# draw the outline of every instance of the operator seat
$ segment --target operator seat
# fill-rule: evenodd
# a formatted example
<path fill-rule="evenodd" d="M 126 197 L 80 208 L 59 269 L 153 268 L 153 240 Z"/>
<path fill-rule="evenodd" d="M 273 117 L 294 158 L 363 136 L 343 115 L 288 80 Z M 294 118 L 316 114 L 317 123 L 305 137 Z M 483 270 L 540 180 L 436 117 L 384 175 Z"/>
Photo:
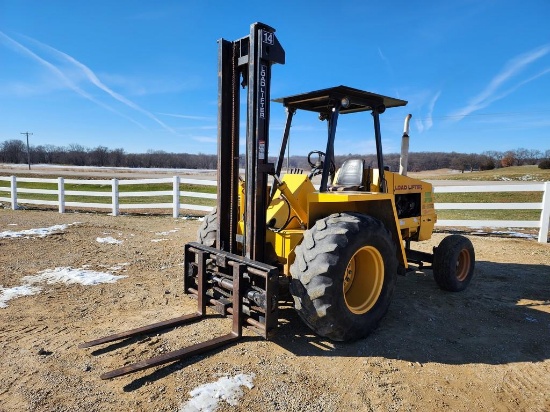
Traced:
<path fill-rule="evenodd" d="M 354 159 L 349 159 L 344 162 L 336 174 L 333 183 L 329 188 L 329 191 L 358 191 L 365 190 L 364 173 L 364 168 L 365 160 L 356 158 Z"/>

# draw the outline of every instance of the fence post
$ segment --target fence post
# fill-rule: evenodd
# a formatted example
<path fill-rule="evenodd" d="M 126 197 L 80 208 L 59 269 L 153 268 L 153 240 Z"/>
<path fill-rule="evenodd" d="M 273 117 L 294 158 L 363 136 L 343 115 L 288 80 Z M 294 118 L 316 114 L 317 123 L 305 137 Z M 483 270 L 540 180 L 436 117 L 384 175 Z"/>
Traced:
<path fill-rule="evenodd" d="M 119 202 L 118 183 L 118 179 L 114 178 L 112 180 L 112 215 L 114 216 L 118 216 L 119 214 Z"/>
<path fill-rule="evenodd" d="M 11 176 L 10 191 L 11 189 L 11 196 L 12 210 L 16 210 L 17 208 L 17 189 L 16 176 Z"/>
<path fill-rule="evenodd" d="M 550 223 L 550 182 L 544 182 L 544 188 L 542 204 L 542 208 L 540 220 L 540 225 L 538 241 L 540 243 L 548 243 L 548 234 Z"/>
<path fill-rule="evenodd" d="M 59 213 L 65 213 L 65 197 L 64 182 L 64 178 L 59 176 L 58 181 L 58 201 Z"/>
<path fill-rule="evenodd" d="M 180 177 L 178 176 L 174 176 L 173 179 L 173 217 L 175 218 L 179 217 L 180 201 Z"/>

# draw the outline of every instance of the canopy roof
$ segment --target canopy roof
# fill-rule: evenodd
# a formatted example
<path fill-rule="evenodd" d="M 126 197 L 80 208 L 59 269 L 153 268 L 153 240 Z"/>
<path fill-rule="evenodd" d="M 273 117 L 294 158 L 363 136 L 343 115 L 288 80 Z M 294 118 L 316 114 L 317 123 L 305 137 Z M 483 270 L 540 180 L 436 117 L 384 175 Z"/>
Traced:
<path fill-rule="evenodd" d="M 286 107 L 322 113 L 330 113 L 336 102 L 340 101 L 344 98 L 348 98 L 350 102 L 349 108 L 340 108 L 340 113 L 351 113 L 371 110 L 376 107 L 383 105 L 387 108 L 403 106 L 407 104 L 407 101 L 381 95 L 341 85 L 334 87 L 310 92 L 281 98 L 275 99 L 272 101 L 281 103 Z"/>

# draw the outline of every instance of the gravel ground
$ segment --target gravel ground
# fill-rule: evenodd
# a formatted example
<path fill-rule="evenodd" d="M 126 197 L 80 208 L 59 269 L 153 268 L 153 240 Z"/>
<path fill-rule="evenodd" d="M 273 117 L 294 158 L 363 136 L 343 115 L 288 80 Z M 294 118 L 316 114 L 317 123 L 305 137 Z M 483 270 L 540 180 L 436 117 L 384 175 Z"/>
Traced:
<path fill-rule="evenodd" d="M 0 233 L 65 225 L 44 236 L 0 237 L 0 293 L 31 282 L 22 278 L 60 267 L 94 271 L 124 276 L 116 282 L 89 286 L 61 283 L 33 283 L 41 292 L 8 300 L 0 311 L 0 411 L 190 411 L 190 392 L 202 385 L 244 375 L 252 379 L 253 388 L 242 386 L 233 406 L 219 399 L 218 411 L 317 411 L 470 410 L 549 411 L 550 403 L 550 245 L 526 239 L 470 236 L 477 253 L 476 274 L 468 290 L 456 294 L 439 291 L 428 269 L 399 278 L 392 305 L 380 328 L 365 340 L 347 344 L 330 342 L 311 333 L 289 305 L 282 308 L 279 328 L 273 341 L 264 341 L 247 331 L 244 341 L 204 356 L 110 380 L 100 380 L 100 373 L 225 333 L 231 329 L 230 320 L 214 316 L 209 320 L 156 335 L 88 349 L 78 349 L 79 342 L 192 312 L 197 302 L 182 293 L 182 246 L 195 239 L 199 221 L 152 215 L 126 215 L 115 217 L 102 214 L 27 210 L 14 211 L 0 209 Z M 446 235 L 439 233 L 420 247 L 427 252 Z"/>

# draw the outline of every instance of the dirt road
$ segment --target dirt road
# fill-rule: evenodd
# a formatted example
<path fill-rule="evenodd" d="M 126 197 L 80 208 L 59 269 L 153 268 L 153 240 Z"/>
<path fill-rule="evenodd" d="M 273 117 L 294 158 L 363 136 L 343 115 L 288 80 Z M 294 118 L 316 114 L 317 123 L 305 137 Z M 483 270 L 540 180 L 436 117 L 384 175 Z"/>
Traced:
<path fill-rule="evenodd" d="M 550 411 L 550 246 L 530 240 L 472 236 L 478 259 L 475 278 L 467 291 L 455 294 L 439 291 L 428 269 L 399 278 L 392 305 L 380 328 L 365 340 L 349 344 L 329 342 L 312 334 L 289 306 L 283 308 L 280 328 L 273 341 L 263 341 L 248 333 L 245 341 L 212 354 L 105 382 L 98 375 L 117 367 L 194 343 L 230 331 L 230 320 L 217 318 L 162 334 L 92 349 L 78 349 L 82 341 L 195 311 L 195 300 L 182 294 L 182 244 L 194 239 L 199 222 L 163 216 L 112 216 L 88 213 L 59 214 L 52 211 L 22 211 L 0 210 L 0 307 L 0 365 L 0 411 L 177 411 L 198 410 L 189 393 L 204 384 L 219 382 L 222 377 L 250 380 L 235 393 L 234 407 L 212 394 L 221 411 L 390 411 L 398 410 L 509 411 Z M 68 267 L 82 276 L 89 273 L 115 275 L 110 281 L 88 286 L 67 281 Z M 438 234 L 422 248 L 429 251 L 445 234 Z"/>

